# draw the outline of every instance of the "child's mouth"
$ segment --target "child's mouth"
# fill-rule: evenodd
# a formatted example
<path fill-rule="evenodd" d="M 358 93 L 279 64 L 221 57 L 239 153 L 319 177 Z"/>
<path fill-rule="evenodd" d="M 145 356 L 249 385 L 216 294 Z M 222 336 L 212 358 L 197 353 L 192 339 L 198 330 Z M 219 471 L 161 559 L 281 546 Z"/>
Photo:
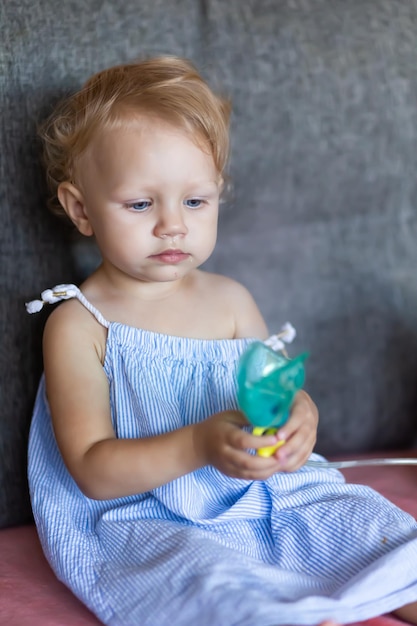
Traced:
<path fill-rule="evenodd" d="M 151 259 L 152 258 L 166 264 L 176 264 L 181 262 L 185 260 L 189 257 L 189 254 L 185 253 L 181 250 L 175 250 L 167 250 L 155 255 L 152 255 Z"/>

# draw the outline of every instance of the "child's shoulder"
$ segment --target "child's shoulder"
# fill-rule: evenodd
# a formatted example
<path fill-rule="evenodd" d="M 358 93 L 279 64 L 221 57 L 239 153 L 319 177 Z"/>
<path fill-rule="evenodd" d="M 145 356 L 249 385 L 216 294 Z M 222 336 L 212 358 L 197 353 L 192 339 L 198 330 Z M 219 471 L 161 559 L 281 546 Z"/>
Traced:
<path fill-rule="evenodd" d="M 204 271 L 198 271 L 199 282 L 201 280 L 201 285 L 204 289 L 212 290 L 217 294 L 222 296 L 227 300 L 233 300 L 237 298 L 240 300 L 253 300 L 252 296 L 247 288 L 242 284 L 236 280 L 220 274 Z"/>
<path fill-rule="evenodd" d="M 104 354 L 106 339 L 106 329 L 96 322 L 95 318 L 91 314 L 77 299 L 72 299 L 61 303 L 50 313 L 46 322 L 44 332 L 44 345 L 54 343 L 63 346 L 74 345 L 78 344 L 88 349 L 90 345 L 98 352 Z"/>
<path fill-rule="evenodd" d="M 46 324 L 48 326 L 62 326 L 69 327 L 76 326 L 81 322 L 86 323 L 89 317 L 91 317 L 83 305 L 74 298 L 59 303 L 51 312 L 48 317 Z"/>
<path fill-rule="evenodd" d="M 268 336 L 266 325 L 256 303 L 249 290 L 239 282 L 231 278 L 218 274 L 206 272 L 202 272 L 199 278 L 202 282 L 201 285 L 205 293 L 206 299 L 209 298 L 216 303 L 216 308 L 222 310 L 225 316 L 232 320 L 233 330 L 233 337 L 258 337 L 264 339 Z"/>

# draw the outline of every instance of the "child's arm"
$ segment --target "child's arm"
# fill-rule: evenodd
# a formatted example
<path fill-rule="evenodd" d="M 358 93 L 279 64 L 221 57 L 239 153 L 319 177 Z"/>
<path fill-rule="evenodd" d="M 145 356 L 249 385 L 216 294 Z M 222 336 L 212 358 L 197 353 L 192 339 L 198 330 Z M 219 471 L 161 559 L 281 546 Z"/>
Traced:
<path fill-rule="evenodd" d="M 155 437 L 144 439 L 117 439 L 111 423 L 108 382 L 102 366 L 104 358 L 105 332 L 77 302 L 71 301 L 61 305 L 49 316 L 44 333 L 44 363 L 47 393 L 56 439 L 67 468 L 81 489 L 87 496 L 97 499 L 108 499 L 148 491 L 196 469 L 204 462 L 196 455 L 193 443 L 193 427 L 188 427 Z"/>
<path fill-rule="evenodd" d="M 87 496 L 98 499 L 109 499 L 148 491 L 208 464 L 213 465 L 228 475 L 250 479 L 263 479 L 280 470 L 293 470 L 304 462 L 312 449 L 317 421 L 317 410 L 306 394 L 300 394 L 285 429 L 288 442 L 282 449 L 289 455 L 283 462 L 280 454 L 267 458 L 251 455 L 247 450 L 272 445 L 277 441 L 275 436 L 256 437 L 240 428 L 248 423 L 239 411 L 228 411 L 214 415 L 203 422 L 161 435 L 142 439 L 117 439 L 111 423 L 108 382 L 103 367 L 106 331 L 75 301 L 70 301 L 57 308 L 49 318 L 44 332 L 44 361 L 47 392 L 56 439 L 66 465 L 79 486 Z M 265 325 L 258 311 L 253 319 L 259 335 Z"/>
<path fill-rule="evenodd" d="M 111 421 L 108 383 L 103 367 L 106 331 L 74 300 L 61 305 L 49 316 L 44 333 L 44 362 L 47 393 L 57 442 L 67 468 L 83 492 L 89 497 L 96 499 L 110 499 L 147 491 L 160 486 L 207 464 L 211 464 L 233 476 L 260 478 L 269 475 L 278 469 L 278 461 L 251 456 L 246 449 L 274 443 L 275 437 L 255 437 L 240 428 L 247 422 L 237 410 L 216 414 L 204 422 L 157 436 L 139 439 L 116 439 Z"/>

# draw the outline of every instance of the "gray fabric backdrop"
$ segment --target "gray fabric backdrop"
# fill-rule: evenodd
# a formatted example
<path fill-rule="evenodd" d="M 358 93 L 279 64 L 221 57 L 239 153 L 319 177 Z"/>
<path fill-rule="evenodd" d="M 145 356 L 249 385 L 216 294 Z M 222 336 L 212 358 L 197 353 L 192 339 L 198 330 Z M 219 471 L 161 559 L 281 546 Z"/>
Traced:
<path fill-rule="evenodd" d="M 416 0 L 141 0 L 82 0 L 0 1 L 0 152 L 1 271 L 0 324 L 2 340 L 0 362 L 0 527 L 31 519 L 26 482 L 26 445 L 32 405 L 41 369 L 41 333 L 46 313 L 30 318 L 25 314 L 24 303 L 55 282 L 78 282 L 96 260 L 90 248 L 76 242 L 68 230 L 45 210 L 45 192 L 34 125 L 60 96 L 79 86 L 91 73 L 108 65 L 160 53 L 180 54 L 191 58 L 216 87 L 231 95 L 234 105 L 231 174 L 232 188 L 222 212 L 218 247 L 207 267 L 237 278 L 251 289 L 273 332 L 288 319 L 299 329 L 293 353 L 308 349 L 307 387 L 320 407 L 321 418 L 317 450 L 329 454 L 413 445 L 417 429 L 417 218 L 416 214 L 417 128 L 417 4 Z"/>

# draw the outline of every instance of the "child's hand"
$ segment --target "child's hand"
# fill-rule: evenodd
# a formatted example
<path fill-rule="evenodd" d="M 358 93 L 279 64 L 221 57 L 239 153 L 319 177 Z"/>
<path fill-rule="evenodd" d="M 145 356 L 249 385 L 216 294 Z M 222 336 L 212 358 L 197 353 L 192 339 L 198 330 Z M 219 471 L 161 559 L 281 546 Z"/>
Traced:
<path fill-rule="evenodd" d="M 283 465 L 282 460 L 275 455 L 270 457 L 263 457 L 251 454 L 251 450 L 273 445 L 277 443 L 277 435 L 256 436 L 241 428 L 249 423 L 240 411 L 226 411 L 214 415 L 195 426 L 194 435 L 194 447 L 202 465 L 212 465 L 225 474 L 232 477 L 250 480 L 265 480 L 278 471 L 287 469 L 287 464 Z M 296 410 L 295 426 L 292 426 L 291 432 L 295 431 L 299 420 L 297 416 L 299 412 L 304 413 L 308 403 L 300 410 Z M 309 427 L 308 432 L 313 429 Z"/>
<path fill-rule="evenodd" d="M 318 421 L 318 409 L 306 391 L 299 391 L 295 399 L 289 420 L 275 435 L 255 436 L 241 428 L 249 423 L 240 411 L 227 411 L 219 413 L 196 425 L 194 439 L 195 449 L 203 464 L 210 464 L 229 476 L 251 480 L 265 480 L 278 471 L 294 471 L 300 468 L 308 459 L 315 445 Z M 252 454 L 248 451 L 275 445 L 279 439 L 286 442 L 271 457 L 263 457 Z"/>
<path fill-rule="evenodd" d="M 285 444 L 277 450 L 274 456 L 279 462 L 281 470 L 287 472 L 297 470 L 306 462 L 313 450 L 316 440 L 318 421 L 318 411 L 316 406 L 308 394 L 303 391 L 299 391 L 295 399 L 291 412 L 290 417 L 286 424 L 279 429 L 277 435 L 279 440 L 285 440 Z"/>

